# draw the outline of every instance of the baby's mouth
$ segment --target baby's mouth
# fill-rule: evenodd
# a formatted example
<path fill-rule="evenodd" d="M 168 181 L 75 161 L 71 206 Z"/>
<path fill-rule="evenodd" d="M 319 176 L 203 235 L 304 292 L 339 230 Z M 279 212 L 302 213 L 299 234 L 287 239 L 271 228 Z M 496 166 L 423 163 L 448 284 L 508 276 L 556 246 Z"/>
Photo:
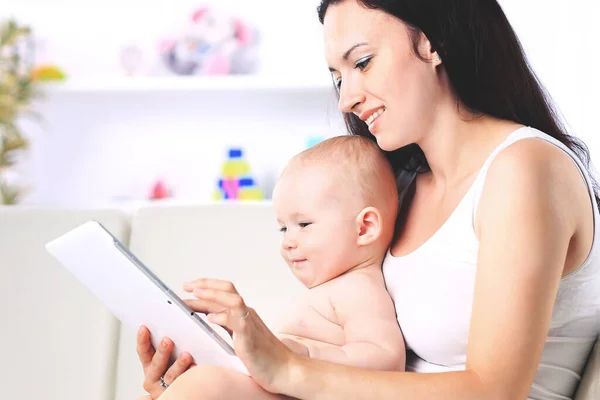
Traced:
<path fill-rule="evenodd" d="M 291 260 L 292 266 L 295 268 L 301 265 L 308 260 L 304 259 L 294 259 L 296 260 Z"/>

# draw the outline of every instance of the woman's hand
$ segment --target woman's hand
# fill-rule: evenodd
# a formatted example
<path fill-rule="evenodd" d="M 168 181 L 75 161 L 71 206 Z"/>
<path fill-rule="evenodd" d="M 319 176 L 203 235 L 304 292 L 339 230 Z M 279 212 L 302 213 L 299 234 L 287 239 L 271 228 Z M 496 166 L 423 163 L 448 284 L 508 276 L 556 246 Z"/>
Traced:
<path fill-rule="evenodd" d="M 191 355 L 187 353 L 182 353 L 175 363 L 168 368 L 169 360 L 174 344 L 169 338 L 163 338 L 157 350 L 152 345 L 150 338 L 150 333 L 148 329 L 142 326 L 138 332 L 137 343 L 137 352 L 143 367 L 145 377 L 143 387 L 150 395 L 149 399 L 157 399 L 166 389 L 161 383 L 161 377 L 167 386 L 173 383 L 173 381 L 193 365 L 193 360 Z"/>
<path fill-rule="evenodd" d="M 278 383 L 288 379 L 290 361 L 296 356 L 272 333 L 252 308 L 247 307 L 244 301 L 231 282 L 212 279 L 200 279 L 185 284 L 184 289 L 194 295 L 199 300 L 187 300 L 188 306 L 194 309 L 207 313 L 208 320 L 223 327 L 232 333 L 233 345 L 236 354 L 242 361 L 255 381 L 267 391 L 277 393 Z"/>

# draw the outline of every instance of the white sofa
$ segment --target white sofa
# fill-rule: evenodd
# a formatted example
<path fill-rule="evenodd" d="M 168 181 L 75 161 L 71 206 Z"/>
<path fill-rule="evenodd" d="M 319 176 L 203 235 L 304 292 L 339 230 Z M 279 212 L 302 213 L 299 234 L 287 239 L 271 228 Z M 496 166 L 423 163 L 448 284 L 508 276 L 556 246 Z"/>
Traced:
<path fill-rule="evenodd" d="M 268 325 L 272 325 L 286 303 L 304 290 L 290 273 L 279 255 L 279 234 L 271 206 L 265 203 L 178 205 L 156 203 L 130 212 L 118 209 L 87 210 L 23 207 L 0 207 L 0 310 L 2 318 L 0 341 L 3 345 L 0 373 L 2 398 L 10 399 L 79 400 L 132 400 L 143 394 L 141 387 L 143 376 L 135 351 L 135 333 L 122 326 L 76 279 L 45 252 L 44 243 L 90 219 L 98 220 L 120 239 L 165 282 L 182 295 L 181 285 L 185 281 L 199 277 L 215 277 L 232 280 L 250 305 L 257 309 Z M 600 345 L 596 345 L 579 389 L 577 400 L 600 400 Z"/>

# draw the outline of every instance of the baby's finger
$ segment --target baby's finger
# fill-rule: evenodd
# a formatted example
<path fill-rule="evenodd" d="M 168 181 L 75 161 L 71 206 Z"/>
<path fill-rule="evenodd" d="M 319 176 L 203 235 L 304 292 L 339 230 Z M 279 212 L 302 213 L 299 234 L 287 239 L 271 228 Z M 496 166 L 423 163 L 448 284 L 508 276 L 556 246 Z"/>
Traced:
<path fill-rule="evenodd" d="M 198 288 L 203 289 L 207 289 L 223 291 L 236 294 L 238 293 L 234 285 L 229 281 L 215 279 L 204 278 L 189 282 L 184 284 L 184 290 L 190 292 Z"/>
<path fill-rule="evenodd" d="M 210 322 L 221 326 L 227 329 L 231 329 L 228 326 L 229 319 L 229 315 L 226 313 L 216 313 L 214 314 L 208 314 L 207 318 Z"/>
<path fill-rule="evenodd" d="M 213 313 L 224 312 L 228 309 L 222 305 L 202 299 L 187 299 L 182 301 L 191 309 L 196 312 L 207 314 L 208 313 Z"/>
<path fill-rule="evenodd" d="M 246 327 L 248 322 L 252 319 L 253 310 L 246 307 L 244 314 L 235 313 L 231 313 L 208 314 L 207 319 L 212 323 L 217 324 L 227 329 L 231 336 L 233 337 L 233 332 L 239 333 L 244 331 Z"/>
<path fill-rule="evenodd" d="M 240 317 L 246 313 L 246 306 L 242 298 L 239 294 L 235 293 L 226 292 L 218 290 L 204 289 L 197 289 L 194 290 L 194 295 L 200 299 L 203 300 L 218 304 L 229 309 L 231 313 Z"/>

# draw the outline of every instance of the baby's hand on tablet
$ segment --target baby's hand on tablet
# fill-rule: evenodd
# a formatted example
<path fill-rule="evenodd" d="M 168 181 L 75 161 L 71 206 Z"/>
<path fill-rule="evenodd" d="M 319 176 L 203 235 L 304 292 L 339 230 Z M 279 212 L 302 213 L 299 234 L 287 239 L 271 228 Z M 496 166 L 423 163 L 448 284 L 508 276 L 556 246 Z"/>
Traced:
<path fill-rule="evenodd" d="M 191 309 L 197 313 L 201 313 L 206 315 L 213 314 L 213 316 L 218 315 L 227 315 L 229 308 L 219 303 L 208 300 L 202 298 L 198 291 L 207 280 L 203 279 L 200 279 L 195 281 L 185 283 L 183 287 L 185 291 L 193 294 L 197 298 L 184 300 L 185 304 Z M 232 337 L 233 331 L 225 324 L 219 323 L 222 321 L 210 321 L 222 326 Z"/>
<path fill-rule="evenodd" d="M 207 313 L 208 320 L 225 328 L 232 332 L 233 346 L 236 354 L 247 368 L 255 382 L 270 392 L 277 393 L 276 384 L 284 381 L 289 377 L 290 361 L 295 354 L 286 347 L 269 329 L 253 309 L 247 306 L 232 282 L 212 279 L 199 279 L 184 285 L 184 289 L 195 296 L 196 300 L 191 300 L 187 303 L 192 309 Z M 195 307 L 190 306 L 195 303 Z"/>

